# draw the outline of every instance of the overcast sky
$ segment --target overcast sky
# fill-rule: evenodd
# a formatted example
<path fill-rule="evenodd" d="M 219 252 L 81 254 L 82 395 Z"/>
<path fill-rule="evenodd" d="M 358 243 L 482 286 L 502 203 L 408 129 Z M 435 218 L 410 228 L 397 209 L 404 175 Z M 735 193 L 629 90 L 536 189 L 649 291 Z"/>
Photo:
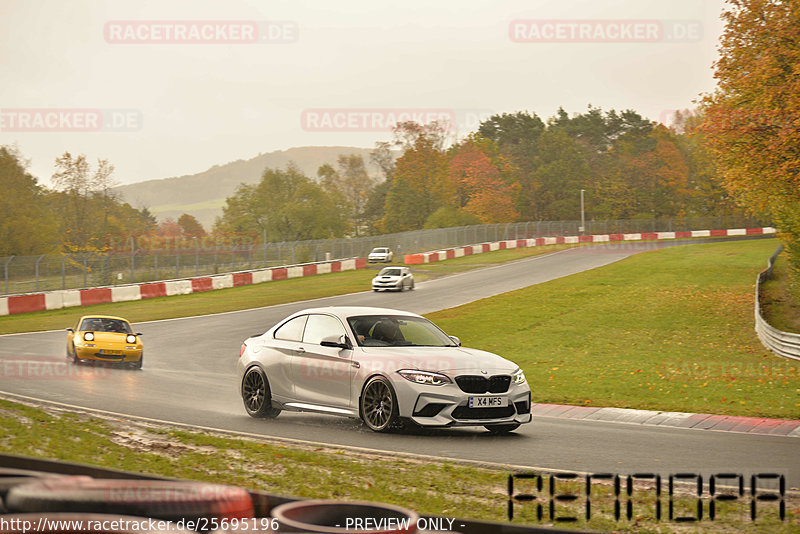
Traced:
<path fill-rule="evenodd" d="M 55 158 L 65 151 L 111 160 L 120 184 L 193 173 L 236 159 L 248 159 L 260 153 L 307 145 L 372 147 L 376 141 L 391 139 L 385 123 L 398 116 L 450 118 L 457 135 L 474 130 L 480 120 L 494 113 L 528 110 L 547 119 L 561 106 L 570 113 L 585 111 L 588 105 L 609 109 L 633 109 L 653 120 L 662 120 L 673 110 L 691 107 L 700 93 L 714 90 L 712 67 L 721 31 L 722 0 L 440 0 L 300 2 L 296 1 L 72 1 L 2 0 L 0 7 L 0 54 L 3 72 L 0 93 L 0 144 L 15 144 L 30 161 L 30 171 L 48 186 Z"/>

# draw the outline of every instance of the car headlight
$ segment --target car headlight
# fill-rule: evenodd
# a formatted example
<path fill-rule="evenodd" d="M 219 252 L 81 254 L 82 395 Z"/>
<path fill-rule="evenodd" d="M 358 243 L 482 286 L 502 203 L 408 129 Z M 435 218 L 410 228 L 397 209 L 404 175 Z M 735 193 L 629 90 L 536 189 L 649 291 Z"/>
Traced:
<path fill-rule="evenodd" d="M 136 336 L 132 334 L 128 334 L 126 338 L 126 342 L 130 344 L 136 343 Z"/>
<path fill-rule="evenodd" d="M 93 341 L 94 339 L 94 334 L 91 332 L 86 332 L 83 336 L 84 340 L 87 341 Z"/>
<path fill-rule="evenodd" d="M 443 374 L 434 372 L 414 370 L 399 370 L 398 373 L 406 379 L 417 384 L 423 384 L 437 386 L 443 385 L 452 382 L 450 378 Z"/>
<path fill-rule="evenodd" d="M 519 384 L 526 383 L 526 379 L 524 373 L 521 369 L 517 369 L 513 374 L 512 372 L 512 383 L 515 384 Z"/>

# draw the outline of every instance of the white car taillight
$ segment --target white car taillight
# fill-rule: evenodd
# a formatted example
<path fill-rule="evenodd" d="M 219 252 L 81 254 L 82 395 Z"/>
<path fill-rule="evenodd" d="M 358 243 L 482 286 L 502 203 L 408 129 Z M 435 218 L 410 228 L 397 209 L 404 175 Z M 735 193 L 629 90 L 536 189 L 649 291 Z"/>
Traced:
<path fill-rule="evenodd" d="M 240 357 L 241 357 L 246 349 L 246 345 L 244 343 L 241 345 L 240 352 Z"/>

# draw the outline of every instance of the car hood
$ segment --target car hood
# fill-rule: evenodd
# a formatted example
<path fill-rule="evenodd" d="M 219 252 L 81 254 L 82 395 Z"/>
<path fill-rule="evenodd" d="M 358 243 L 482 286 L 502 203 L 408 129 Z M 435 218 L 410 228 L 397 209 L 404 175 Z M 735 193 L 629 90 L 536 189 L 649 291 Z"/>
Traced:
<path fill-rule="evenodd" d="M 490 374 L 510 374 L 518 368 L 516 364 L 493 353 L 464 347 L 359 347 L 360 354 L 355 354 L 354 358 L 362 360 L 361 364 L 373 370 L 381 370 L 389 372 L 401 369 L 413 369 L 451 373 L 456 372 L 469 374 L 484 371 Z"/>
<path fill-rule="evenodd" d="M 123 333 L 103 332 L 93 332 L 95 337 L 93 341 L 89 342 L 90 343 L 126 344 L 127 334 Z M 82 332 L 79 339 L 83 339 L 83 334 Z"/>

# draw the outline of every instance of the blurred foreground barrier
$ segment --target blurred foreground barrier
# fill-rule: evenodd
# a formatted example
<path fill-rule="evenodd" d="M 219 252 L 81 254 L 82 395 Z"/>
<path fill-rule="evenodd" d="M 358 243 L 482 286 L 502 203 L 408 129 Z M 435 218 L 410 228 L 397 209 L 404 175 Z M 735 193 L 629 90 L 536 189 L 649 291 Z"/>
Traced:
<path fill-rule="evenodd" d="M 774 353 L 785 358 L 800 360 L 800 334 L 785 332 L 778 329 L 772 326 L 767 322 L 762 313 L 760 299 L 760 292 L 761 284 L 771 278 L 775 260 L 782 250 L 782 244 L 770 258 L 767 269 L 760 273 L 757 278 L 755 293 L 755 303 L 754 307 L 755 319 L 755 329 L 757 334 L 763 345 Z"/>
<path fill-rule="evenodd" d="M 88 502 L 84 497 L 95 498 L 106 495 L 105 491 L 112 488 L 119 490 L 116 509 L 126 512 L 108 512 L 100 518 L 129 520 L 128 523 L 104 524 L 110 528 L 94 530 L 101 533 L 160 532 L 183 534 L 191 530 L 184 517 L 176 520 L 160 519 L 161 523 L 138 523 L 138 529 L 131 529 L 137 520 L 154 519 L 139 505 L 154 506 L 155 512 L 164 517 L 174 519 L 180 516 L 176 512 L 181 508 L 196 515 L 201 511 L 209 521 L 192 523 L 195 531 L 218 534 L 247 532 L 251 534 L 274 532 L 318 532 L 332 534 L 342 532 L 372 534 L 397 532 L 439 534 L 499 534 L 572 533 L 576 531 L 549 527 L 426 516 L 398 506 L 361 501 L 303 500 L 216 484 L 163 479 L 131 472 L 11 455 L 0 454 L 0 481 L 8 481 L 8 509 L 4 508 L 4 499 L 0 497 L 0 520 L 36 518 L 36 522 L 57 519 L 63 515 L 86 520 L 100 516 L 100 509 L 110 510 L 109 504 L 96 501 L 96 511 L 64 513 L 51 508 L 26 512 L 11 510 L 19 505 L 16 495 L 32 495 L 44 506 L 47 501 L 62 502 L 63 495 L 48 499 L 33 489 L 48 486 L 65 488 L 70 485 L 85 488 L 67 499 Z M 52 526 L 46 531 L 58 534 L 86 534 L 86 529 L 70 529 L 68 524 L 48 523 Z M 385 525 L 409 525 L 405 531 L 375 528 L 383 517 Z M 206 497 L 210 497 L 210 504 L 188 489 L 192 485 L 197 489 L 206 488 Z M 0 534 L 32 534 L 32 528 L 25 531 L 6 528 L 0 530 Z M 150 498 L 159 494 L 172 507 L 150 502 Z M 337 522 L 345 527 L 350 519 L 349 530 L 335 530 Z M 123 494 L 131 497 L 131 501 L 121 498 Z M 55 480 L 67 481 L 52 486 Z M 372 528 L 366 529 L 368 519 Z"/>

